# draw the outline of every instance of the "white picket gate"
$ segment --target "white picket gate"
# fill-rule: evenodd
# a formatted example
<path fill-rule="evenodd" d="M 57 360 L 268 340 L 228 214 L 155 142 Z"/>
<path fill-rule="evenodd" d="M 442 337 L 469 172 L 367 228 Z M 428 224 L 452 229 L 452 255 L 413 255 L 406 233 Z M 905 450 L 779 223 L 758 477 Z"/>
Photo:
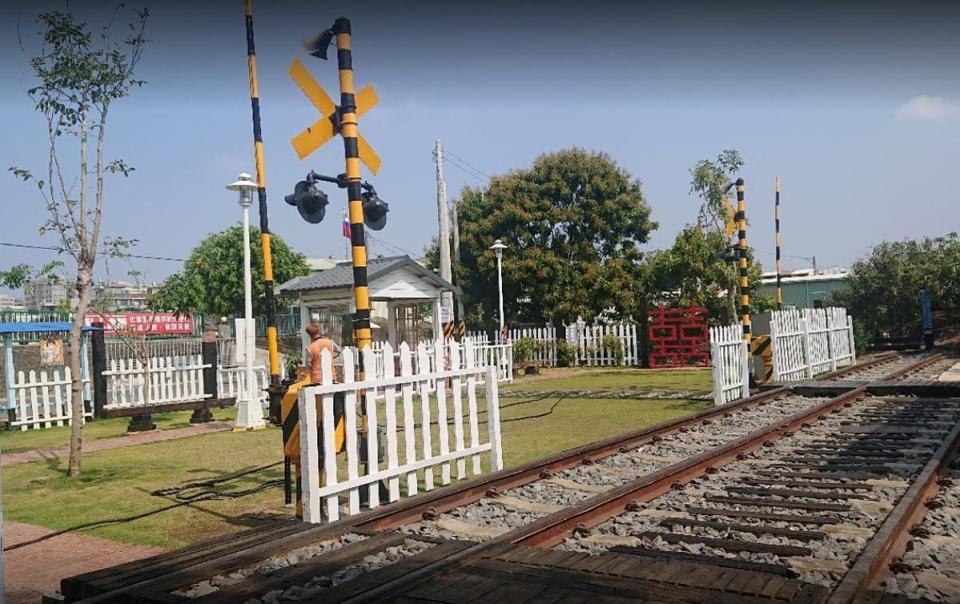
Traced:
<path fill-rule="evenodd" d="M 749 396 L 749 352 L 747 343 L 743 338 L 742 327 L 738 324 L 708 328 L 709 332 L 713 373 L 713 391 L 715 404 L 720 405 Z"/>
<path fill-rule="evenodd" d="M 152 357 L 147 359 L 149 370 L 149 383 L 144 373 L 142 361 L 135 359 L 114 359 L 110 361 L 110 368 L 102 374 L 107 377 L 107 397 L 106 408 L 127 407 L 200 400 L 213 395 L 204 391 L 203 369 L 211 366 L 203 364 L 201 355 L 172 357 Z"/>
<path fill-rule="evenodd" d="M 18 371 L 16 380 L 11 384 L 15 399 L 11 402 L 15 411 L 15 417 L 10 426 L 24 431 L 30 428 L 40 429 L 71 424 L 72 384 L 70 367 L 63 367 L 62 371 L 55 368 L 50 376 L 44 371 L 29 371 L 26 377 L 23 371 Z M 93 412 L 85 410 L 84 417 L 91 417 Z"/>
<path fill-rule="evenodd" d="M 775 381 L 795 381 L 807 379 L 855 363 L 855 351 L 852 320 L 843 308 L 831 307 L 824 309 L 789 309 L 772 312 L 770 325 L 773 359 L 773 376 Z"/>
<path fill-rule="evenodd" d="M 402 480 L 408 496 L 417 494 L 421 476 L 427 491 L 435 489 L 435 471 L 439 470 L 439 483 L 443 485 L 467 477 L 467 459 L 473 476 L 481 474 L 481 454 L 489 452 L 492 471 L 502 469 L 502 460 L 497 377 L 495 368 L 475 365 L 471 342 L 451 347 L 447 359 L 438 345 L 431 351 L 421 343 L 414 354 L 406 344 L 400 344 L 398 373 L 393 363 L 379 364 L 386 369 L 386 375 L 369 375 L 364 381 L 356 382 L 354 352 L 348 348 L 343 351 L 343 384 L 331 384 L 332 358 L 328 352 L 322 353 L 324 384 L 301 388 L 299 395 L 299 414 L 304 425 L 316 425 L 319 418 L 327 428 L 334 425 L 334 394 L 344 393 L 346 471 L 339 469 L 333 429 L 308 430 L 300 434 L 304 522 L 336 521 L 340 516 L 338 494 L 347 493 L 349 515 L 359 513 L 360 489 L 367 489 L 371 508 L 380 505 L 378 482 L 386 481 L 389 502 L 400 500 Z M 367 429 L 366 459 L 370 461 L 368 472 L 361 474 L 359 441 L 357 429 L 361 401 L 365 406 Z M 487 438 L 481 443 L 477 392 L 481 385 L 485 386 Z M 378 462 L 379 426 L 384 426 L 385 463 Z M 366 349 L 363 360 L 365 367 L 377 367 L 374 350 Z M 420 368 L 429 368 L 432 353 L 434 370 L 423 372 L 412 371 L 415 357 Z M 386 358 L 393 358 L 393 349 L 386 343 L 380 353 Z M 435 382 L 435 392 L 429 394 L 424 384 L 429 381 Z M 432 428 L 435 421 L 438 443 L 433 442 Z M 452 417 L 448 417 L 448 400 L 452 406 Z M 452 421 L 453 444 L 449 429 Z"/>
<path fill-rule="evenodd" d="M 235 367 L 218 367 L 217 374 L 218 396 L 222 398 L 235 397 L 238 401 L 246 396 L 246 370 L 244 366 Z M 269 375 L 266 367 L 260 365 L 253 368 L 256 382 L 258 389 L 257 394 L 262 405 L 266 406 L 270 403 L 267 391 L 269 384 Z"/>

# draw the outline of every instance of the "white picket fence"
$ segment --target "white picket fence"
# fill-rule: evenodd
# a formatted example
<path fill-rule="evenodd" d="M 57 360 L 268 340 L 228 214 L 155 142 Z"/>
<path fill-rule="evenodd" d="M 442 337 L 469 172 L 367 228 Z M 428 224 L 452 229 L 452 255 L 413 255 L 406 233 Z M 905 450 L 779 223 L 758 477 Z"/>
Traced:
<path fill-rule="evenodd" d="M 334 425 L 334 394 L 344 393 L 345 443 L 345 469 L 339 468 L 333 429 L 307 430 L 300 433 L 304 522 L 336 521 L 340 516 L 338 496 L 346 493 L 349 515 L 359 513 L 360 489 L 367 489 L 370 507 L 380 506 L 378 482 L 386 481 L 389 503 L 401 499 L 401 480 L 409 497 L 418 493 L 421 477 L 427 492 L 435 488 L 437 469 L 441 486 L 467 477 L 467 459 L 473 476 L 481 474 L 481 454 L 490 452 L 490 470 L 497 471 L 503 467 L 496 369 L 489 366 L 475 366 L 472 342 L 448 347 L 448 355 L 437 345 L 431 350 L 422 342 L 413 353 L 405 343 L 399 349 L 399 372 L 392 363 L 378 365 L 386 368 L 386 374 L 370 375 L 364 381 L 356 382 L 354 352 L 346 348 L 343 353 L 343 384 L 331 384 L 332 358 L 325 350 L 322 357 L 324 384 L 302 388 L 299 394 L 299 413 L 303 425 L 316 425 L 320 418 L 326 428 Z M 365 406 L 367 429 L 366 457 L 370 468 L 362 475 L 358 431 L 360 403 Z M 481 439 L 477 391 L 484 385 L 487 427 L 485 443 Z M 385 463 L 378 462 L 379 426 L 384 426 Z M 376 352 L 368 348 L 364 353 L 364 367 L 377 367 Z M 386 358 L 393 358 L 393 349 L 386 343 L 380 353 Z M 413 372 L 415 358 L 419 368 L 431 368 L 431 354 L 434 370 Z M 435 383 L 435 393 L 427 394 L 426 382 Z M 433 442 L 434 422 L 437 430 L 437 443 Z M 454 427 L 451 444 L 450 423 Z"/>
<path fill-rule="evenodd" d="M 427 358 L 429 366 L 422 370 L 418 365 L 418 358 L 414 357 L 413 373 L 435 371 L 434 352 L 438 347 L 444 350 L 444 355 L 449 355 L 451 347 L 459 347 L 462 355 L 464 343 L 470 342 L 475 366 L 491 366 L 496 369 L 498 382 L 513 382 L 512 341 L 504 343 L 495 342 L 491 343 L 486 335 L 479 333 L 472 333 L 467 336 L 463 342 L 436 340 L 421 340 L 417 346 L 424 346 L 430 353 Z M 372 342 L 372 349 L 375 353 L 375 370 L 379 376 L 384 373 L 383 365 L 387 356 L 382 354 L 384 347 L 390 345 L 383 341 Z M 399 350 L 392 353 L 394 366 L 399 367 Z M 357 351 L 356 347 L 350 347 L 356 357 Z M 432 392 L 432 381 L 430 385 Z"/>
<path fill-rule="evenodd" d="M 218 397 L 223 398 L 235 397 L 238 401 L 246 397 L 246 370 L 244 366 L 235 367 L 218 367 L 217 372 Z M 253 368 L 256 382 L 258 389 L 257 393 L 261 404 L 265 406 L 269 404 L 269 397 L 266 390 L 269 386 L 269 373 L 266 367 L 260 365 Z"/>
<path fill-rule="evenodd" d="M 710 327 L 709 332 L 713 373 L 713 392 L 715 405 L 720 405 L 749 396 L 749 351 L 747 343 L 744 339 L 741 325 L 735 324 L 726 326 Z"/>
<path fill-rule="evenodd" d="M 855 350 L 852 320 L 843 308 L 832 307 L 823 309 L 790 309 L 772 312 L 770 324 L 773 360 L 773 376 L 775 381 L 794 381 L 803 380 L 853 364 L 855 360 Z"/>
<path fill-rule="evenodd" d="M 29 428 L 40 429 L 71 424 L 72 384 L 70 367 L 65 367 L 61 370 L 55 368 L 49 376 L 46 371 L 29 371 L 26 377 L 23 371 L 18 371 L 17 376 L 12 385 L 15 401 L 11 401 L 15 410 L 15 418 L 11 423 L 11 427 L 25 430 Z M 85 410 L 84 417 L 91 417 L 93 412 Z M 85 385 L 90 380 L 84 380 Z"/>
<path fill-rule="evenodd" d="M 566 338 L 568 342 L 576 346 L 576 364 L 590 366 L 612 366 L 616 365 L 631 366 L 640 364 L 640 358 L 638 353 L 639 343 L 636 324 L 626 323 L 603 325 L 587 325 L 579 321 L 566 327 Z M 617 359 L 615 348 L 609 344 L 612 339 L 618 341 L 623 354 L 622 360 Z"/>
<path fill-rule="evenodd" d="M 142 361 L 135 359 L 114 359 L 109 362 L 109 369 L 103 372 L 107 379 L 107 395 L 106 408 L 127 407 L 200 400 L 213 395 L 204 391 L 203 369 L 211 366 L 203 364 L 201 355 L 191 355 L 172 357 L 153 357 L 148 359 L 148 377 L 144 373 Z"/>

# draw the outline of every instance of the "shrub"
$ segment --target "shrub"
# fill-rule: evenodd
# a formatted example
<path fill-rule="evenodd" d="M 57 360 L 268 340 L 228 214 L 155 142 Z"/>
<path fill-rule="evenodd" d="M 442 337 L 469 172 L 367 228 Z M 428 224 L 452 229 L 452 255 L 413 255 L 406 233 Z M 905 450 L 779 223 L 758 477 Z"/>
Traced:
<path fill-rule="evenodd" d="M 531 338 L 521 338 L 513 342 L 513 361 L 516 363 L 522 363 L 530 361 L 536 348 L 536 344 Z"/>
<path fill-rule="evenodd" d="M 616 335 L 612 334 L 608 334 L 603 337 L 602 342 L 603 347 L 610 351 L 614 357 L 618 365 L 624 365 L 625 353 L 623 344 L 620 338 Z"/>
<path fill-rule="evenodd" d="M 565 367 L 573 366 L 576 361 L 577 346 L 564 340 L 557 341 L 557 362 L 558 366 Z"/>

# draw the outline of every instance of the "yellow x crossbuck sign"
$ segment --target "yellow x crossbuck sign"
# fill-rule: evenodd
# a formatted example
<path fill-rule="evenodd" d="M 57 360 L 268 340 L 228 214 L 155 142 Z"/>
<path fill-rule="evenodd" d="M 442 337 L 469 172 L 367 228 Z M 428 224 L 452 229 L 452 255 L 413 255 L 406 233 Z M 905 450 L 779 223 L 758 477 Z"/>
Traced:
<path fill-rule="evenodd" d="M 334 102 L 313 77 L 301 61 L 294 58 L 289 69 L 289 74 L 305 95 L 320 112 L 322 117 L 290 140 L 299 158 L 303 159 L 332 138 L 337 134 L 334 120 L 337 109 Z M 374 175 L 378 172 L 382 161 L 363 136 L 359 132 L 357 137 L 359 157 Z M 374 89 L 370 84 L 360 89 L 356 96 L 356 113 L 358 118 L 378 103 L 379 99 Z"/>

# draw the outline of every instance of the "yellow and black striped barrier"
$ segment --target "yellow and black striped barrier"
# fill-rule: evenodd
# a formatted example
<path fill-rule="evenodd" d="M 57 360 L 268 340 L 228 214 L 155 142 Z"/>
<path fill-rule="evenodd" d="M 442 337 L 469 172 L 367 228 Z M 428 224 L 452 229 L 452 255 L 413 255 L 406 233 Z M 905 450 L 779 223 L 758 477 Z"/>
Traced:
<path fill-rule="evenodd" d="M 283 442 L 283 452 L 286 461 L 292 464 L 295 469 L 296 487 L 296 513 L 298 517 L 302 517 L 300 449 L 300 435 L 301 425 L 299 419 L 299 409 L 298 405 L 299 393 L 303 387 L 311 385 L 309 375 L 298 375 L 298 380 L 288 388 L 281 401 L 281 423 Z M 335 440 L 336 450 L 339 454 L 345 447 L 345 426 L 343 398 L 341 394 L 334 397 Z M 317 430 L 322 432 L 322 424 L 318 424 Z M 323 473 L 323 464 L 320 469 Z M 323 415 L 318 413 L 318 417 Z"/>
<path fill-rule="evenodd" d="M 763 383 L 767 383 L 773 381 L 773 365 L 771 339 L 769 335 L 761 335 L 753 338 L 750 343 L 749 349 L 751 358 L 756 357 L 762 358 L 763 366 Z"/>

